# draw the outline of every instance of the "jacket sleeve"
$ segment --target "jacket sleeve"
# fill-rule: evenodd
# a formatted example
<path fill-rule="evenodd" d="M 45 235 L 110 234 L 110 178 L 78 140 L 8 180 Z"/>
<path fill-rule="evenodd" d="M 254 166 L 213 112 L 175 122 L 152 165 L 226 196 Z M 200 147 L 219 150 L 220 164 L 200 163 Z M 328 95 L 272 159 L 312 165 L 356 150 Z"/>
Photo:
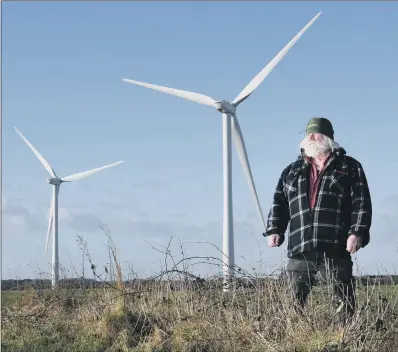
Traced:
<path fill-rule="evenodd" d="M 273 234 L 279 234 L 281 237 L 281 245 L 284 240 L 284 234 L 287 228 L 288 223 L 290 219 L 288 202 L 285 195 L 283 188 L 283 181 L 286 169 L 282 173 L 277 184 L 273 197 L 272 205 L 268 215 L 266 232 L 263 235 L 266 236 Z"/>
<path fill-rule="evenodd" d="M 353 169 L 351 191 L 352 206 L 351 217 L 351 224 L 349 234 L 353 234 L 360 238 L 361 246 L 364 247 L 370 242 L 370 230 L 372 218 L 372 205 L 370 193 L 365 173 L 361 164 L 357 161 Z"/>

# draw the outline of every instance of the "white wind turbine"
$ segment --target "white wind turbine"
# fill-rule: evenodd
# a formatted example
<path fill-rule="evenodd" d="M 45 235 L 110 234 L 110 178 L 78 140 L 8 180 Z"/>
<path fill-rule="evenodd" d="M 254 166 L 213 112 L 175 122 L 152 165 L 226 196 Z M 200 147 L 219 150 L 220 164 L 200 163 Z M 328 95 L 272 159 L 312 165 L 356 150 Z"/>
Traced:
<path fill-rule="evenodd" d="M 223 224 L 223 269 L 225 281 L 224 290 L 228 290 L 228 286 L 229 278 L 233 275 L 234 259 L 234 251 L 232 197 L 231 147 L 231 131 L 233 137 L 238 156 L 242 165 L 257 207 L 264 228 L 265 230 L 266 226 L 257 194 L 242 134 L 236 114 L 236 109 L 262 82 L 272 70 L 300 38 L 318 18 L 322 12 L 321 10 L 266 66 L 262 69 L 231 103 L 225 100 L 217 100 L 205 95 L 161 86 L 128 79 L 122 79 L 122 81 L 158 91 L 172 95 L 201 104 L 215 108 L 222 113 L 223 119 L 223 181 L 224 197 Z"/>
<path fill-rule="evenodd" d="M 58 239 L 58 196 L 61 183 L 75 181 L 81 179 L 108 168 L 115 166 L 124 162 L 125 161 L 121 161 L 94 169 L 77 173 L 61 178 L 58 177 L 52 167 L 28 140 L 24 136 L 16 127 L 14 127 L 16 131 L 30 148 L 51 176 L 52 177 L 47 178 L 48 183 L 53 186 L 52 197 L 50 207 L 48 227 L 45 249 L 46 254 L 51 230 L 53 228 L 52 257 L 52 287 L 55 287 L 59 279 L 59 262 Z"/>

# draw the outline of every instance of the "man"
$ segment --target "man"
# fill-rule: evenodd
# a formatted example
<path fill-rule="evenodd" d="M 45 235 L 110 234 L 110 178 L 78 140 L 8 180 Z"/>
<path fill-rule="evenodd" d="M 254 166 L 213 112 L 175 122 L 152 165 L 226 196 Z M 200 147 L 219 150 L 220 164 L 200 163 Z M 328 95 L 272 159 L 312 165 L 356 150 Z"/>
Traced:
<path fill-rule="evenodd" d="M 287 269 L 293 293 L 300 304 L 304 306 L 315 276 L 318 271 L 322 274 L 331 273 L 335 283 L 335 292 L 340 302 L 344 303 L 350 316 L 355 310 L 354 290 L 351 254 L 368 244 L 370 237 L 370 230 L 372 215 L 372 204 L 366 177 L 361 163 L 349 156 L 334 140 L 334 131 L 331 122 L 325 118 L 313 118 L 307 123 L 306 136 L 300 144 L 301 154 L 298 158 L 284 169 L 279 179 L 273 198 L 273 203 L 268 216 L 266 235 L 270 247 L 280 246 L 284 241 L 284 234 L 289 223 L 288 248 L 288 262 Z"/>

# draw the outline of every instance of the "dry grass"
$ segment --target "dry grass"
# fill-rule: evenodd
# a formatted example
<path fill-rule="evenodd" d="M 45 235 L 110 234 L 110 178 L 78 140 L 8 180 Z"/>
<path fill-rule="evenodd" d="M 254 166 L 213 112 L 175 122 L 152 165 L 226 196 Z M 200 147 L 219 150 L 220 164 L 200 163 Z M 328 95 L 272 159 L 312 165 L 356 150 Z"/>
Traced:
<path fill-rule="evenodd" d="M 358 309 L 350 325 L 341 326 L 336 323 L 338 317 L 327 286 L 319 286 L 313 291 L 303 314 L 299 313 L 287 292 L 285 281 L 250 277 L 251 285 L 238 283 L 227 294 L 223 291 L 219 280 L 197 280 L 194 276 L 175 266 L 167 272 L 178 273 L 180 280 L 164 280 L 160 277 L 149 282 L 126 285 L 123 280 L 114 245 L 110 245 L 116 271 L 115 281 L 110 283 L 109 287 L 93 289 L 58 289 L 54 290 L 36 289 L 26 291 L 22 296 L 3 307 L 2 318 L 2 351 L 72 351 L 105 351 L 110 352 L 123 351 L 273 351 L 277 352 L 376 351 L 384 352 L 395 351 L 398 344 L 398 311 L 397 307 L 398 289 L 397 285 L 389 285 L 385 292 L 376 286 L 358 287 Z"/>

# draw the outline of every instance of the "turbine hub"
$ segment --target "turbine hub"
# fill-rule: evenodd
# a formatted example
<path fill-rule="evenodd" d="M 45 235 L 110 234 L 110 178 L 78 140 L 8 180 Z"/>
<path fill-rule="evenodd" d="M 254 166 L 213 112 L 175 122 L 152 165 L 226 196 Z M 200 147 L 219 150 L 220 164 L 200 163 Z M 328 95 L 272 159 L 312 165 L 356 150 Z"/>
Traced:
<path fill-rule="evenodd" d="M 51 178 L 47 178 L 48 183 L 52 185 L 60 185 L 63 181 L 57 177 L 53 177 Z"/>
<path fill-rule="evenodd" d="M 219 101 L 214 104 L 216 104 L 216 108 L 219 112 L 226 113 L 234 114 L 236 110 L 236 107 L 232 104 L 229 102 L 225 100 L 221 101 Z"/>

